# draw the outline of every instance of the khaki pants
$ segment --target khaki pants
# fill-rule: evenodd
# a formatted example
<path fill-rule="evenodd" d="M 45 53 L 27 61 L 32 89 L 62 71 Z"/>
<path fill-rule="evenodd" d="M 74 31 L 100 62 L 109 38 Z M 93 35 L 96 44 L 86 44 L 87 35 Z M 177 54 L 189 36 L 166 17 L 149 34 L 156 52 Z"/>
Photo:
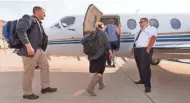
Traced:
<path fill-rule="evenodd" d="M 24 56 L 22 57 L 23 61 L 24 68 L 23 83 L 23 90 L 24 94 L 32 94 L 32 82 L 34 74 L 35 66 L 38 65 L 40 67 L 41 71 L 40 70 L 41 83 L 41 87 L 42 89 L 46 88 L 50 86 L 49 83 L 49 66 L 48 59 L 46 54 L 42 49 L 38 49 L 34 57 L 24 57 Z"/>

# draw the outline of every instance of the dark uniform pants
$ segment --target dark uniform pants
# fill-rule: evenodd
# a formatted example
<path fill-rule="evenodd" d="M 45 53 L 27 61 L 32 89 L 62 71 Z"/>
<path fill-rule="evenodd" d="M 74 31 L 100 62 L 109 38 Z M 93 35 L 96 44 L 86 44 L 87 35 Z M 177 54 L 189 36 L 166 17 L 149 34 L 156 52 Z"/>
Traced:
<path fill-rule="evenodd" d="M 135 48 L 134 51 L 134 55 L 136 63 L 138 68 L 141 81 L 143 81 L 145 85 L 145 87 L 151 87 L 151 72 L 150 65 L 152 60 L 153 50 L 152 48 L 149 53 L 146 52 L 146 48 Z"/>

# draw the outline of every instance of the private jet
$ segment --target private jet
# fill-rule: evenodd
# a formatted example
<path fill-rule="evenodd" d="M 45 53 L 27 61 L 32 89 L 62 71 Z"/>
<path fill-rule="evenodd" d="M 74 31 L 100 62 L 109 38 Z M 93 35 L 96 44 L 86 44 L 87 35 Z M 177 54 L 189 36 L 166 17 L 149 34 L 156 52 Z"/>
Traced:
<path fill-rule="evenodd" d="M 87 9 L 86 13 L 82 15 L 74 15 L 66 16 L 62 18 L 52 26 L 46 29 L 46 32 L 49 37 L 47 52 L 49 56 L 77 56 L 75 57 L 86 56 L 83 52 L 83 47 L 80 42 L 81 38 L 87 34 L 87 31 L 92 31 L 96 22 L 100 21 L 104 23 L 105 25 L 108 24 L 108 19 L 112 18 L 115 22 L 115 25 L 121 25 L 121 33 L 119 37 L 119 49 L 116 53 L 116 57 L 126 58 L 124 57 L 131 58 L 130 52 L 132 48 L 135 36 L 140 29 L 138 23 L 141 17 L 147 17 L 149 20 L 149 25 L 154 26 L 158 32 L 158 36 L 156 42 L 154 46 L 154 52 L 152 62 L 153 66 L 159 64 L 160 60 L 163 59 L 175 58 L 182 59 L 190 59 L 190 25 L 189 20 L 190 14 L 105 14 L 101 11 L 95 5 L 91 4 Z"/>

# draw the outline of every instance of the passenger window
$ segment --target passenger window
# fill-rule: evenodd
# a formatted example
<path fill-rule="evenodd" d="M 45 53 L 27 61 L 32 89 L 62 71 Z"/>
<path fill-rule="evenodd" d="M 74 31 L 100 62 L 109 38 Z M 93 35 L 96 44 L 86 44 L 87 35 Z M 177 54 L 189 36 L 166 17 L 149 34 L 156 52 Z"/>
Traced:
<path fill-rule="evenodd" d="M 60 20 L 62 24 L 63 23 L 64 23 L 68 26 L 72 25 L 72 23 L 73 25 L 75 21 L 75 17 L 65 17 Z"/>
<path fill-rule="evenodd" d="M 173 29 L 179 29 L 181 26 L 181 24 L 179 20 L 175 18 L 174 18 L 172 19 L 171 19 L 170 23 Z"/>
<path fill-rule="evenodd" d="M 130 19 L 127 21 L 127 25 L 130 30 L 132 30 L 136 28 L 137 24 L 135 20 L 134 19 Z"/>
<path fill-rule="evenodd" d="M 149 25 L 154 26 L 156 28 L 160 27 L 159 26 L 159 22 L 155 19 L 150 19 L 149 21 Z"/>

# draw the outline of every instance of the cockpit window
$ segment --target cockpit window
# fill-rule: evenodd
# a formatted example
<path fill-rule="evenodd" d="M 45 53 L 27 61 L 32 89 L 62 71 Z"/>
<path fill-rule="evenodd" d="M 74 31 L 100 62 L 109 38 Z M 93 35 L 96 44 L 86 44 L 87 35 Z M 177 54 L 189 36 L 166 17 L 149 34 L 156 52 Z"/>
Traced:
<path fill-rule="evenodd" d="M 56 23 L 54 26 L 54 27 L 61 28 L 59 24 L 60 23 Z"/>
<path fill-rule="evenodd" d="M 61 19 L 60 18 L 61 23 L 64 23 L 68 26 L 72 25 L 72 23 L 73 25 L 75 21 L 75 17 L 65 17 Z"/>
<path fill-rule="evenodd" d="M 51 28 L 59 28 L 57 29 L 61 28 L 59 24 L 60 23 L 57 23 L 50 27 Z"/>

